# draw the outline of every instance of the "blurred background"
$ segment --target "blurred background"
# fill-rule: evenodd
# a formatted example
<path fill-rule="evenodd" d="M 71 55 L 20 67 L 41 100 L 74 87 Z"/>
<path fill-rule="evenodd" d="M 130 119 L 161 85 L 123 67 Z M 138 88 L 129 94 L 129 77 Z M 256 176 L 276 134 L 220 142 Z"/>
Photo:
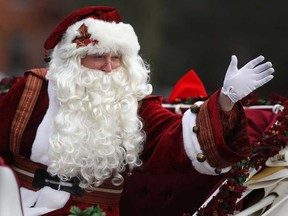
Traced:
<path fill-rule="evenodd" d="M 138 36 L 141 47 L 140 55 L 151 65 L 152 75 L 152 83 L 154 87 L 154 94 L 159 94 L 167 97 L 175 84 L 188 70 L 194 69 L 203 82 L 209 95 L 221 86 L 232 54 L 238 55 L 239 67 L 243 66 L 246 62 L 260 55 L 264 55 L 266 59 L 272 62 L 276 71 L 274 80 L 256 91 L 264 97 L 271 93 L 278 93 L 284 96 L 288 95 L 286 83 L 288 79 L 288 73 L 286 57 L 288 50 L 288 11 L 288 1 L 254 0 L 229 1 L 219 0 L 183 0 L 179 1 L 159 0 L 84 0 L 80 1 L 70 0 L 63 0 L 59 1 L 53 0 L 0 0 L 0 66 L 1 76 L 22 76 L 25 69 L 45 66 L 43 44 L 52 29 L 68 14 L 78 8 L 91 5 L 106 5 L 116 7 L 122 16 L 123 22 L 130 23 L 134 28 Z"/>

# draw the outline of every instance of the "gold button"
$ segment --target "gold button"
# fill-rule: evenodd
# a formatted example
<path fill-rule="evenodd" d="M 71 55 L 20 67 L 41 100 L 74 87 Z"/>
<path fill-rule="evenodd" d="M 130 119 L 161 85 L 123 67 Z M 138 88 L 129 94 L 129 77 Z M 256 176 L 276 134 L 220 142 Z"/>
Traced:
<path fill-rule="evenodd" d="M 215 168 L 215 173 L 217 174 L 221 174 L 222 170 L 221 168 Z"/>
<path fill-rule="evenodd" d="M 198 152 L 197 157 L 198 162 L 204 163 L 202 162 L 206 161 L 206 157 L 205 154 L 201 153 L 199 153 Z"/>
<path fill-rule="evenodd" d="M 198 105 L 194 104 L 190 107 L 191 112 L 194 113 L 198 113 L 200 109 L 200 107 Z"/>
<path fill-rule="evenodd" d="M 198 133 L 199 131 L 199 127 L 198 126 L 194 126 L 192 130 L 193 130 L 194 133 Z"/>

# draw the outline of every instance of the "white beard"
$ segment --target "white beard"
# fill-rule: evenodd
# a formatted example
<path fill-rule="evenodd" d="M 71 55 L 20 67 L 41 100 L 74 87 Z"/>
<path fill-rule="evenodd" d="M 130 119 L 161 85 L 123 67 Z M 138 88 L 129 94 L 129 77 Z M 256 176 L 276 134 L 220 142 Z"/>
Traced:
<path fill-rule="evenodd" d="M 112 184 L 117 185 L 122 184 L 123 180 L 122 174 L 125 170 L 126 166 L 130 168 L 141 165 L 139 158 L 145 136 L 142 130 L 143 126 L 137 114 L 138 104 L 138 100 L 143 98 L 144 94 L 151 93 L 151 86 L 145 82 L 136 89 L 134 85 L 129 84 L 135 79 L 122 67 L 110 73 L 87 69 L 81 66 L 80 68 L 72 70 L 67 68 L 58 69 L 51 67 L 47 77 L 53 86 L 57 99 L 60 103 L 60 108 L 55 120 L 53 134 L 50 140 L 49 155 L 50 162 L 47 170 L 53 175 L 57 175 L 63 180 L 69 179 L 70 177 L 79 176 L 81 181 L 80 186 L 86 189 L 92 189 L 102 184 L 104 180 L 111 178 Z M 142 95 L 140 99 L 138 95 Z"/>

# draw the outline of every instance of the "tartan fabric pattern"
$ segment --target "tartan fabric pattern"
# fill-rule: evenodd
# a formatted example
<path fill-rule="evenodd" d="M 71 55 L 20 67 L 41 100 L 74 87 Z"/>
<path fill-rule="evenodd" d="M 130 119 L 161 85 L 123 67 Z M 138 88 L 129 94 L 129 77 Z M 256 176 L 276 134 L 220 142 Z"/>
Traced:
<path fill-rule="evenodd" d="M 247 146 L 247 133 L 246 129 L 247 121 L 246 117 L 244 113 L 240 111 L 240 107 L 236 104 L 230 112 L 226 112 L 222 110 L 219 107 L 220 113 L 220 118 L 222 122 L 224 136 L 226 145 L 234 152 L 238 152 L 245 155 L 250 154 L 251 150 L 251 146 L 248 144 Z M 235 138 L 235 134 L 237 134 L 236 136 Z"/>
<path fill-rule="evenodd" d="M 17 108 L 16 113 L 11 126 L 10 141 L 10 149 L 12 153 L 16 156 L 18 156 L 19 155 L 21 139 L 26 126 L 33 110 L 39 95 L 41 88 L 43 80 L 44 79 L 39 79 L 39 77 L 45 77 L 46 71 L 46 69 L 38 68 L 40 69 L 31 69 L 24 74 L 28 76 L 27 83 L 25 86 L 25 88 L 20 100 Z"/>
<path fill-rule="evenodd" d="M 246 121 L 245 114 L 240 104 L 235 104 L 233 109 L 229 112 L 226 112 L 217 107 L 217 110 L 220 110 L 218 116 L 212 116 L 217 114 L 210 111 L 208 106 L 210 99 L 203 103 L 198 114 L 198 117 L 196 121 L 196 125 L 199 129 L 199 133 L 197 135 L 201 148 L 206 156 L 209 163 L 212 167 L 221 168 L 230 166 L 234 163 L 248 156 L 251 152 L 251 147 L 247 136 L 246 125 Z M 216 123 L 220 127 L 214 127 L 214 131 L 211 125 L 215 125 Z M 240 122 L 236 120 L 239 118 Z M 235 122 L 239 122 L 236 125 Z"/>
<path fill-rule="evenodd" d="M 198 114 L 198 116 L 196 122 L 196 126 L 200 128 L 198 133 L 197 136 L 198 137 L 201 148 L 206 156 L 209 163 L 212 167 L 227 167 L 231 165 L 232 164 L 228 161 L 227 161 L 218 153 L 215 139 L 214 138 L 210 120 L 207 103 L 208 105 L 208 100 L 202 104 L 202 105 Z"/>

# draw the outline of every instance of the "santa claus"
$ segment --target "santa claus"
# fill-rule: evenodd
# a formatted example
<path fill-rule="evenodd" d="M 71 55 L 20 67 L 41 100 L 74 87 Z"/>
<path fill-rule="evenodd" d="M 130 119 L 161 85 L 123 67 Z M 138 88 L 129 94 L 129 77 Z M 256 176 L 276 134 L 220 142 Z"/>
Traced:
<path fill-rule="evenodd" d="M 51 59 L 46 74 L 44 69 L 31 72 L 16 84 L 0 102 L 1 140 L 0 152 L 5 161 L 13 166 L 20 180 L 24 215 L 67 215 L 71 206 L 87 207 L 99 205 L 108 215 L 173 215 L 192 214 L 204 200 L 223 173 L 227 172 L 233 164 L 247 157 L 251 151 L 246 129 L 246 118 L 239 100 L 257 88 L 271 80 L 274 70 L 270 62 L 260 63 L 265 59 L 261 55 L 238 70 L 236 56 L 233 56 L 222 87 L 206 101 L 197 103 L 183 114 L 175 114 L 162 107 L 161 97 L 150 96 L 153 87 L 149 83 L 149 67 L 138 54 L 140 48 L 137 37 L 131 25 L 122 22 L 118 13 L 114 8 L 103 6 L 92 6 L 77 10 L 65 18 L 51 33 L 44 45 L 47 50 L 52 50 Z"/>

